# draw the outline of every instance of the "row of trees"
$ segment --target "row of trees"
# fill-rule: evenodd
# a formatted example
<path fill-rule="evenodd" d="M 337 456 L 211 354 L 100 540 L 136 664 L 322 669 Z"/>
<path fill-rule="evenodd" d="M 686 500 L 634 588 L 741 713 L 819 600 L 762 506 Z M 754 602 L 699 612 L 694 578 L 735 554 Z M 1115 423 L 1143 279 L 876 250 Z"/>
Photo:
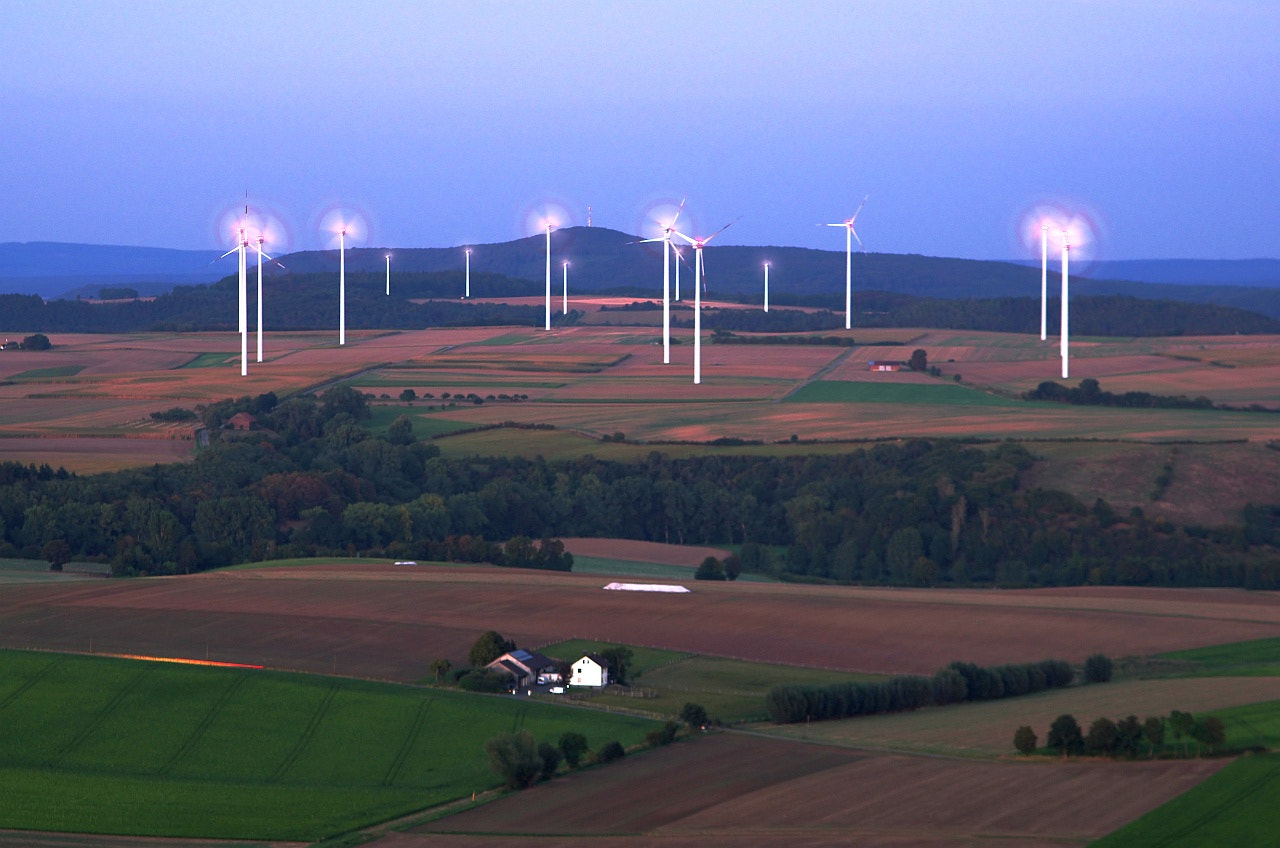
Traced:
<path fill-rule="evenodd" d="M 895 676 L 883 681 L 838 683 L 824 686 L 810 685 L 793 685 L 774 687 L 766 697 L 766 710 L 774 723 L 797 723 L 912 710 L 927 706 L 1014 697 L 1069 685 L 1075 677 L 1069 662 L 1049 659 L 1034 663 L 981 667 L 971 663 L 954 662 L 931 677 L 916 675 Z"/>
<path fill-rule="evenodd" d="M 1087 732 L 1083 732 L 1075 717 L 1067 713 L 1055 719 L 1048 731 L 1045 745 L 1048 752 L 1064 757 L 1078 755 L 1119 757 L 1133 759 L 1145 755 L 1152 759 L 1164 747 L 1167 735 L 1171 733 L 1176 744 L 1181 742 L 1181 755 L 1187 757 L 1189 740 L 1196 743 L 1198 756 L 1203 745 L 1211 754 L 1226 741 L 1225 727 L 1217 716 L 1196 716 L 1189 712 L 1174 710 L 1169 717 L 1153 716 L 1142 720 L 1131 714 L 1117 721 L 1101 716 L 1091 723 Z M 1014 746 L 1022 754 L 1029 755 L 1038 751 L 1038 739 L 1032 727 L 1023 725 L 1014 733 Z"/>
<path fill-rule="evenodd" d="M 1037 400 L 1076 405 L 1089 405 L 1134 408 L 1185 409 L 1214 409 L 1275 412 L 1276 411 L 1256 404 L 1249 407 L 1234 407 L 1227 405 L 1216 405 L 1207 397 L 1188 398 L 1184 395 L 1168 396 L 1139 391 L 1133 391 L 1117 394 L 1102 390 L 1099 381 L 1093 378 L 1086 378 L 1081 381 L 1078 387 L 1072 388 L 1048 381 L 1040 383 L 1036 389 L 1025 392 L 1022 396 L 1028 400 Z"/>

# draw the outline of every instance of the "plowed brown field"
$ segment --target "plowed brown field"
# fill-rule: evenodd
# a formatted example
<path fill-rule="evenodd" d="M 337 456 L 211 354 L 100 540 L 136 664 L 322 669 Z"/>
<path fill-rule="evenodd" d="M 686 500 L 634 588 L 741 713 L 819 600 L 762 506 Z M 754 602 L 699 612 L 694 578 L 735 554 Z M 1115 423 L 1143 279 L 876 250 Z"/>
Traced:
<path fill-rule="evenodd" d="M 1098 589 L 1081 595 L 1054 591 L 942 590 L 881 590 L 777 584 L 688 584 L 694 591 L 683 595 L 602 591 L 603 578 L 478 567 L 338 565 L 231 571 L 183 577 L 67 585 L 22 585 L 0 595 L 0 646 L 188 656 L 404 680 L 426 678 L 430 660 L 443 656 L 460 662 L 478 633 L 494 628 L 526 647 L 577 637 L 755 660 L 871 672 L 932 672 L 955 658 L 987 664 L 1059 657 L 1077 662 L 1090 653 L 1138 655 L 1275 635 L 1280 627 L 1280 596 L 1229 590 L 1154 590 Z"/>
<path fill-rule="evenodd" d="M 597 846 L 612 848 L 719 846 L 933 846 L 1082 845 L 1113 830 L 1200 782 L 1222 766 L 1222 762 L 1188 761 L 1162 763 L 994 763 L 863 753 L 726 734 L 685 742 L 599 770 L 571 775 L 375 843 L 380 848 L 471 848 L 478 845 Z"/>

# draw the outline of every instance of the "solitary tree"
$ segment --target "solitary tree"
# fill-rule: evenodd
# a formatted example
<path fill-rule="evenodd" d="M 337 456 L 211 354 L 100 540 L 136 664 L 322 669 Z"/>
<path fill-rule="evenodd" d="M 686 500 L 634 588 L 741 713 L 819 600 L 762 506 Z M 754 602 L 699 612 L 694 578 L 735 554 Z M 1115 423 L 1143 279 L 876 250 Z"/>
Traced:
<path fill-rule="evenodd" d="M 726 573 L 721 561 L 713 556 L 709 556 L 704 559 L 695 572 L 694 577 L 697 580 L 715 580 L 722 581 L 726 579 Z"/>
<path fill-rule="evenodd" d="M 1105 655 L 1099 653 L 1091 655 L 1086 659 L 1084 669 L 1086 682 L 1095 683 L 1107 682 L 1111 680 L 1113 671 L 1113 661 Z"/>
<path fill-rule="evenodd" d="M 692 726 L 699 727 L 703 727 L 709 723 L 709 717 L 707 711 L 702 705 L 691 702 L 686 702 L 681 711 L 681 717 L 683 721 Z"/>
<path fill-rule="evenodd" d="M 441 681 L 444 676 L 451 670 L 451 661 L 446 658 L 439 658 L 434 660 L 430 664 L 430 668 L 437 682 Z"/>
<path fill-rule="evenodd" d="M 579 733 L 570 731 L 562 734 L 558 741 L 558 748 L 563 755 L 566 763 L 572 768 L 577 768 L 588 749 L 588 742 L 585 736 Z"/>
<path fill-rule="evenodd" d="M 915 349 L 911 356 L 908 364 L 911 370 L 919 372 L 923 372 L 928 370 L 927 352 L 923 349 Z"/>
<path fill-rule="evenodd" d="M 411 402 L 417 399 L 417 392 L 412 388 L 406 388 L 400 393 L 399 398 L 402 402 Z"/>
<path fill-rule="evenodd" d="M 70 561 L 72 552 L 67 542 L 62 539 L 55 539 L 46 543 L 42 550 L 42 558 L 49 562 L 51 571 L 61 572 L 65 564 Z"/>
<path fill-rule="evenodd" d="M 534 739 L 528 732 L 503 733 L 487 741 L 484 747 L 491 769 L 503 779 L 507 789 L 520 789 L 532 785 L 536 780 L 543 767 L 543 760 L 539 756 Z"/>
<path fill-rule="evenodd" d="M 1034 753 L 1038 742 L 1036 734 L 1031 727 L 1025 725 L 1018 728 L 1015 733 L 1013 741 L 1016 749 L 1022 754 L 1027 755 Z"/>

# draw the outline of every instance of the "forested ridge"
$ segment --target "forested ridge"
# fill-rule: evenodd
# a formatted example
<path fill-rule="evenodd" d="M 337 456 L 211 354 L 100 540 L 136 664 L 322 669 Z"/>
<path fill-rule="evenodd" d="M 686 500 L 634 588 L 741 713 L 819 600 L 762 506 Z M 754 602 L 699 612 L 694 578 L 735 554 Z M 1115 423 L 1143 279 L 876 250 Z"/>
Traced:
<path fill-rule="evenodd" d="M 1100 500 L 1089 506 L 1062 492 L 1020 488 L 1018 475 L 1035 460 L 1023 447 L 1010 443 L 984 449 L 945 441 L 884 443 L 838 455 L 773 457 L 717 455 L 674 459 L 656 451 L 640 462 L 614 462 L 589 457 L 555 462 L 508 457 L 449 459 L 413 436 L 409 418 L 399 418 L 384 436 L 374 436 L 360 423 L 368 414 L 366 398 L 346 386 L 315 397 L 296 397 L 277 403 L 273 394 L 216 404 L 203 413 L 216 439 L 191 462 L 82 477 L 11 463 L 0 464 L 0 556 L 39 557 L 50 542 L 61 542 L 70 558 L 92 557 L 110 561 L 116 574 L 187 572 L 267 558 L 339 554 L 415 558 L 471 558 L 490 541 L 520 537 L 603 536 L 692 544 L 740 544 L 742 567 L 791 579 L 901 585 L 1067 585 L 1087 582 L 1138 585 L 1219 585 L 1280 589 L 1280 507 L 1249 507 L 1236 527 L 1202 528 L 1147 519 L 1138 509 L 1121 516 Z M 263 430 L 233 433 L 218 426 L 241 409 L 255 414 Z"/>

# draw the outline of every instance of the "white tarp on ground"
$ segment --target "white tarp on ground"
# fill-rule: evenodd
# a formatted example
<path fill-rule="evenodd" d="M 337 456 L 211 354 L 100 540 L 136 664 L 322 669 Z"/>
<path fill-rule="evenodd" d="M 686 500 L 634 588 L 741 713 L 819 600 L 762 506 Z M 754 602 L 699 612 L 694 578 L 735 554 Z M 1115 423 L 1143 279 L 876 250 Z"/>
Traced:
<path fill-rule="evenodd" d="M 602 587 L 606 590 L 650 592 L 681 593 L 688 593 L 692 590 L 680 585 L 662 584 L 644 584 L 613 582 Z"/>

